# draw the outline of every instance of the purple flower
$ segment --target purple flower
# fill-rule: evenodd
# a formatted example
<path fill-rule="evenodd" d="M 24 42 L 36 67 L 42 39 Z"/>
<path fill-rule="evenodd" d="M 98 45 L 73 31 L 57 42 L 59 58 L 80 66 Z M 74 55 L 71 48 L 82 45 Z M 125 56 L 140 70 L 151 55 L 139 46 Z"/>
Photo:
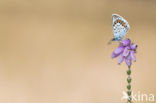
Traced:
<path fill-rule="evenodd" d="M 115 55 L 116 54 L 119 54 L 123 52 L 124 51 L 124 47 L 120 46 L 114 50 Z"/>
<path fill-rule="evenodd" d="M 124 57 L 122 53 L 121 52 L 119 59 L 118 60 L 118 64 L 122 63 L 124 61 Z"/>
<path fill-rule="evenodd" d="M 136 61 L 135 52 L 133 51 L 130 52 L 131 59 L 135 62 Z"/>
<path fill-rule="evenodd" d="M 120 55 L 121 54 L 116 54 L 113 52 L 111 57 L 114 58 Z"/>
<path fill-rule="evenodd" d="M 137 46 L 136 44 L 131 44 L 131 48 L 132 50 L 136 50 Z"/>
<path fill-rule="evenodd" d="M 127 57 L 130 53 L 130 49 L 127 45 L 124 49 L 123 54 L 124 57 Z"/>
<path fill-rule="evenodd" d="M 131 42 L 131 40 L 129 39 L 124 39 L 126 40 L 122 40 L 121 42 L 123 45 L 124 46 L 129 46 Z"/>
<path fill-rule="evenodd" d="M 131 56 L 129 54 L 125 59 L 125 61 L 128 67 L 130 67 L 132 62 L 131 60 L 132 60 Z"/>
<path fill-rule="evenodd" d="M 132 44 L 130 39 L 124 39 L 126 40 L 122 40 L 119 46 L 114 50 L 112 54 L 112 58 L 115 58 L 119 56 L 118 60 L 118 64 L 121 64 L 124 60 L 125 58 L 125 63 L 126 63 L 128 67 L 130 67 L 132 63 L 132 59 L 135 63 L 136 59 L 135 54 L 136 53 L 137 45 L 133 43 Z"/>

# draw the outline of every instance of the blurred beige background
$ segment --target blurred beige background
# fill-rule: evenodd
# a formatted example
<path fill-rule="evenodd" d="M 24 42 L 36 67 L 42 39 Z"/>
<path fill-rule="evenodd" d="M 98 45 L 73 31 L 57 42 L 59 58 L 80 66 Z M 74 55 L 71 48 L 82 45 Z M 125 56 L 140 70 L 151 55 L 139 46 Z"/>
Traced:
<path fill-rule="evenodd" d="M 137 62 L 132 64 L 132 79 L 133 77 L 132 86 L 135 93 L 139 92 L 149 94 L 151 93 L 156 95 L 156 37 L 156 0 L 1 0 L 0 3 L 0 103 L 124 103 L 127 101 L 121 101 L 122 91 L 126 90 L 126 80 L 127 76 L 126 74 L 127 66 L 123 63 L 121 66 L 117 65 L 117 59 L 110 59 L 111 52 L 116 48 L 117 44 L 107 45 L 107 42 L 112 38 L 111 17 L 112 13 L 117 13 L 123 16 L 130 24 L 131 28 L 127 36 L 139 45 L 137 57 Z M 146 103 L 144 102 L 136 102 L 139 103 Z"/>

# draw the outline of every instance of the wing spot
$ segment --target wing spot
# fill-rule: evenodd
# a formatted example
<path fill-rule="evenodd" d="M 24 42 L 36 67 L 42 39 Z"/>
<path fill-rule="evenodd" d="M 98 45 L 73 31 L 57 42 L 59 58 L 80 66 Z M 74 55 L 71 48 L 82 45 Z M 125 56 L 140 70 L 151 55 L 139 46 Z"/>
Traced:
<path fill-rule="evenodd" d="M 127 26 L 125 22 L 119 19 L 118 19 L 114 22 L 113 26 L 114 26 L 118 23 L 122 25 L 123 27 L 127 28 Z M 119 25 L 118 24 L 118 26 L 119 26 Z"/>

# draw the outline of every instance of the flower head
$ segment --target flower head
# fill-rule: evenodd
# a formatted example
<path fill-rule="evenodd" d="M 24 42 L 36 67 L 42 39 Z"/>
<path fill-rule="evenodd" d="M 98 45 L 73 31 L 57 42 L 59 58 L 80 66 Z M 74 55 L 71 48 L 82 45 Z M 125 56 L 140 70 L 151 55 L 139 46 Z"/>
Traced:
<path fill-rule="evenodd" d="M 118 60 L 118 64 L 121 64 L 125 59 L 125 63 L 126 63 L 128 67 L 130 67 L 132 63 L 132 59 L 135 63 L 136 59 L 135 54 L 136 53 L 137 45 L 133 43 L 132 44 L 130 39 L 125 39 L 121 41 L 119 46 L 114 50 L 112 54 L 112 58 L 115 58 L 119 56 Z"/>

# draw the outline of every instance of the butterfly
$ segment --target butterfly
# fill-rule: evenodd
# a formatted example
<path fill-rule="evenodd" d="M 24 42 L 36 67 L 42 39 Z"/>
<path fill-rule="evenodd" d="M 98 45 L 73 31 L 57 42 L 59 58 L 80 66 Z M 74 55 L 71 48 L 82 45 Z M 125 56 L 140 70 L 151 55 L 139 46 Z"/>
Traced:
<path fill-rule="evenodd" d="M 114 38 L 110 41 L 121 41 L 127 33 L 130 28 L 129 24 L 128 23 L 124 18 L 117 14 L 112 14 L 112 28 L 114 36 Z"/>

